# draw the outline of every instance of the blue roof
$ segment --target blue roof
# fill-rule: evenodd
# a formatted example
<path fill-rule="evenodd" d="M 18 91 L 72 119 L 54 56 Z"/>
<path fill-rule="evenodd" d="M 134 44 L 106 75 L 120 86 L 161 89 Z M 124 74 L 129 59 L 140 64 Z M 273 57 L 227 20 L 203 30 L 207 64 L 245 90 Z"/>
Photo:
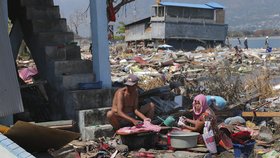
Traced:
<path fill-rule="evenodd" d="M 226 8 L 224 6 L 220 4 L 215 2 L 211 2 L 204 4 L 196 4 L 186 3 L 170 2 L 161 2 L 160 4 L 164 6 L 169 6 L 184 7 L 194 8 L 209 9 L 222 9 Z"/>
<path fill-rule="evenodd" d="M 222 5 L 218 3 L 214 2 L 208 2 L 210 3 L 206 3 L 206 5 L 211 7 L 215 9 L 222 9 L 226 8 Z"/>
<path fill-rule="evenodd" d="M 214 8 L 204 4 L 198 4 L 184 3 L 170 2 L 161 2 L 159 3 L 164 6 L 168 6 L 183 7 L 195 8 L 208 9 L 212 9 Z"/>

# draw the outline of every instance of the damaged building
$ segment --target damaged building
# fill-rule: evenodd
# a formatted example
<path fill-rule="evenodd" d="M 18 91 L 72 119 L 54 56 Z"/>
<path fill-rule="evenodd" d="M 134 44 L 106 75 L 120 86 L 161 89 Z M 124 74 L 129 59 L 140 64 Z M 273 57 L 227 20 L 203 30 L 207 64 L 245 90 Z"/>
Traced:
<path fill-rule="evenodd" d="M 219 4 L 214 2 L 203 4 L 177 3 L 175 2 L 160 2 L 156 5 L 152 6 L 153 12 L 151 17 L 146 18 L 126 24 L 125 36 L 125 40 L 129 45 L 137 43 L 137 45 L 141 43 L 147 46 L 152 46 L 156 47 L 160 44 L 168 44 L 173 46 L 177 49 L 188 50 L 192 50 L 199 46 L 212 47 L 219 44 L 223 44 L 227 35 L 228 26 L 225 22 L 225 7 Z"/>

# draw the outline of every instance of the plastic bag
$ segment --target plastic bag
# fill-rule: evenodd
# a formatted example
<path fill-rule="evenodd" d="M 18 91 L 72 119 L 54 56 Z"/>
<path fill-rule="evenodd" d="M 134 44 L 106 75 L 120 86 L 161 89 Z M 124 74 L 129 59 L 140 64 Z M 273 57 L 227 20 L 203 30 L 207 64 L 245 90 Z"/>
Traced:
<path fill-rule="evenodd" d="M 210 153 L 217 153 L 217 148 L 214 136 L 213 130 L 212 130 L 208 131 L 209 132 L 203 134 L 202 137 L 203 135 L 203 139 L 204 141 L 206 146 Z"/>
<path fill-rule="evenodd" d="M 217 153 L 217 148 L 215 140 L 214 133 L 212 129 L 210 129 L 210 121 L 205 121 L 205 125 L 204 127 L 202 136 L 206 146 L 210 153 Z"/>

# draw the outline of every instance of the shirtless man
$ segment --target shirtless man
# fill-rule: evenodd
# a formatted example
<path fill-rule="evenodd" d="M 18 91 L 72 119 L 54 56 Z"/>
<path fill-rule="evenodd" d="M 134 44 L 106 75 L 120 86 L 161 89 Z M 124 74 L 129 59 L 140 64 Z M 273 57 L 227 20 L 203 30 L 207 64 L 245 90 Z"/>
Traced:
<path fill-rule="evenodd" d="M 138 97 L 137 86 L 138 80 L 139 80 L 137 76 L 130 74 L 127 79 L 125 83 L 126 87 L 121 88 L 117 90 L 114 96 L 113 103 L 111 111 L 108 111 L 107 116 L 108 119 L 112 126 L 113 126 L 114 130 L 117 130 L 122 127 L 131 126 L 136 125 L 142 122 L 141 120 L 150 121 L 154 114 L 154 105 L 153 103 L 149 103 L 143 106 L 141 106 L 140 110 L 138 107 Z"/>

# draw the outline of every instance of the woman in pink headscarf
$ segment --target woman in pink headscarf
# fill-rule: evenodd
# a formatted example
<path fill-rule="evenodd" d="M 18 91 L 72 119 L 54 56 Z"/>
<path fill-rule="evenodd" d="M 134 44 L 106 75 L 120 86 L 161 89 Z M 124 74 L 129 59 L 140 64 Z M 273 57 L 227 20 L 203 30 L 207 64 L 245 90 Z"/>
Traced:
<path fill-rule="evenodd" d="M 205 122 L 206 121 L 210 121 L 211 123 L 211 125 L 210 125 L 214 133 L 216 141 L 217 140 L 219 140 L 219 131 L 217 126 L 217 122 L 215 114 L 213 111 L 207 104 L 206 96 L 202 94 L 200 94 L 196 96 L 193 101 L 193 119 L 185 119 L 184 122 L 186 124 L 192 124 L 191 126 L 187 125 L 183 125 L 182 128 L 191 131 L 198 132 L 202 134 L 203 134 L 203 130 Z"/>

